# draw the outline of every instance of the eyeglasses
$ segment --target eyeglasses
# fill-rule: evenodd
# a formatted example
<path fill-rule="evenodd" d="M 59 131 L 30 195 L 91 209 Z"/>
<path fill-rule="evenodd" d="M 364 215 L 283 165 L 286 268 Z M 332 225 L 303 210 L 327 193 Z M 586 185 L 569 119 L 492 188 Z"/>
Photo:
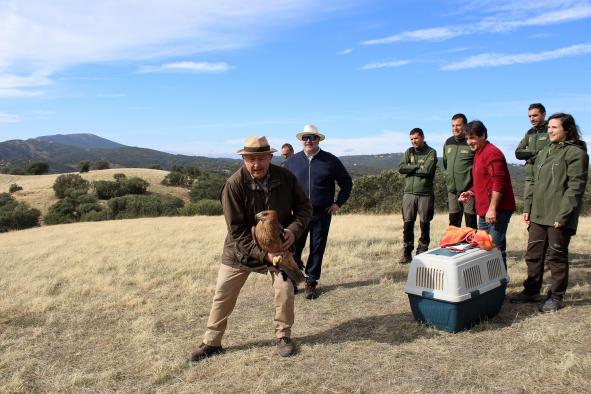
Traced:
<path fill-rule="evenodd" d="M 302 141 L 316 141 L 318 138 L 318 136 L 314 135 L 305 135 L 303 136 L 302 137 Z"/>

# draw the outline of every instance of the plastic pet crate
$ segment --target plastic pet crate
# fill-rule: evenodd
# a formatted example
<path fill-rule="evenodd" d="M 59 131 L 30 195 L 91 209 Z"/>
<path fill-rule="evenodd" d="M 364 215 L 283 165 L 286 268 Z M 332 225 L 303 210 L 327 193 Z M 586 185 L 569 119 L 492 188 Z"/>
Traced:
<path fill-rule="evenodd" d="M 454 245 L 453 249 L 437 248 L 415 256 L 410 264 L 408 276 L 404 290 L 408 295 L 413 315 L 416 320 L 449 332 L 456 332 L 467 329 L 485 319 L 491 318 L 499 312 L 504 300 L 508 277 L 500 251 L 496 248 L 490 251 L 472 247 L 467 244 Z"/>

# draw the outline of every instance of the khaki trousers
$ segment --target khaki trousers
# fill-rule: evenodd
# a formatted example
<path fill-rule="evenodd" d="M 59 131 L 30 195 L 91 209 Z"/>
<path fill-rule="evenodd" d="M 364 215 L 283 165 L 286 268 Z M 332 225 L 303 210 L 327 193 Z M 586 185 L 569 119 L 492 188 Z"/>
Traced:
<path fill-rule="evenodd" d="M 207 325 L 207 329 L 203 339 L 204 343 L 211 346 L 221 346 L 222 337 L 227 327 L 227 321 L 235 306 L 239 293 L 250 273 L 250 271 L 243 270 L 229 266 L 225 264 L 220 264 L 217 280 L 215 293 Z M 274 293 L 275 315 L 274 321 L 275 323 L 275 332 L 276 338 L 287 337 L 291 337 L 291 330 L 294 320 L 294 288 L 291 281 L 284 281 L 281 274 L 270 272 Z"/>

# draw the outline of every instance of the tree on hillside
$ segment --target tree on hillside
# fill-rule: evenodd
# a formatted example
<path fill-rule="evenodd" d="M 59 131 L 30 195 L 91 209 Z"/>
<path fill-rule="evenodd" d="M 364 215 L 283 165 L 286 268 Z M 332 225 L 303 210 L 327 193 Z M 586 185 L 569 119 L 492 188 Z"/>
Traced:
<path fill-rule="evenodd" d="M 37 162 L 32 162 L 28 164 L 26 168 L 26 172 L 33 175 L 41 175 L 47 173 L 49 170 L 49 165 L 47 162 L 35 161 Z"/>
<path fill-rule="evenodd" d="M 103 170 L 108 169 L 110 168 L 110 164 L 106 161 L 100 160 L 96 162 L 95 162 L 93 166 L 93 169 L 96 170 Z"/>
<path fill-rule="evenodd" d="M 14 175 L 25 175 L 26 173 L 24 169 L 20 168 L 16 167 L 18 168 L 14 168 L 10 169 L 9 174 Z"/>
<path fill-rule="evenodd" d="M 83 179 L 80 175 L 76 174 L 65 174 L 57 177 L 54 183 L 53 187 L 56 197 L 62 199 L 69 195 L 74 191 L 79 190 L 86 194 L 90 186 L 89 182 Z"/>
<path fill-rule="evenodd" d="M 29 207 L 25 202 L 17 202 L 9 193 L 0 193 L 0 232 L 6 232 L 12 230 L 16 230 L 39 226 L 39 218 L 41 214 L 39 210 Z"/>
<path fill-rule="evenodd" d="M 85 160 L 81 161 L 80 160 L 79 166 L 78 164 L 80 174 L 81 173 L 84 173 L 89 172 L 91 163 L 89 161 Z"/>

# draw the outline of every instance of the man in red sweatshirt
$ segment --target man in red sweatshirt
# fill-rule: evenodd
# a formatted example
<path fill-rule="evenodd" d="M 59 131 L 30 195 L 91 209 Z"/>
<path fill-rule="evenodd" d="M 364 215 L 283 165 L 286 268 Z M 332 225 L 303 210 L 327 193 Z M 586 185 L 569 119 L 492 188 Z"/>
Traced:
<path fill-rule="evenodd" d="M 499 247 L 506 267 L 506 232 L 512 214 L 516 208 L 510 175 L 505 157 L 501 151 L 487 140 L 487 129 L 481 121 L 476 120 L 468 123 L 465 131 L 468 145 L 475 154 L 472 170 L 473 178 L 473 185 L 471 189 L 460 194 L 458 201 L 467 202 L 476 196 L 476 210 L 478 217 L 478 228 L 485 231 L 491 235 L 494 244 Z"/>

